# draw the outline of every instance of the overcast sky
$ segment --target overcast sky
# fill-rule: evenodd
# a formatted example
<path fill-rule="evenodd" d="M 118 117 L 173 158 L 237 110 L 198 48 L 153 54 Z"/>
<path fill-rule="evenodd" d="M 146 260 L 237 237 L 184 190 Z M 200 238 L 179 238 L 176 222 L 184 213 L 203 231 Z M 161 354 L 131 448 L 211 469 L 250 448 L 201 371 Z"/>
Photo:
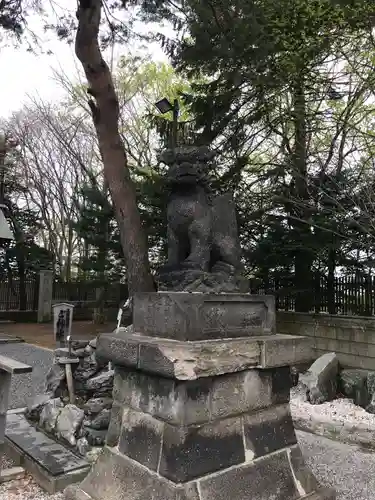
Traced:
<path fill-rule="evenodd" d="M 30 28 L 36 33 L 43 48 L 52 51 L 51 55 L 40 53 L 34 54 L 26 51 L 26 47 L 16 48 L 12 46 L 0 47 L 0 67 L 2 68 L 0 82 L 0 118 L 6 118 L 11 113 L 21 108 L 28 95 L 37 95 L 47 100 L 58 100 L 62 97 L 63 91 L 54 79 L 54 71 L 63 72 L 72 80 L 77 80 L 82 77 L 80 65 L 74 54 L 74 47 L 54 39 L 51 34 L 44 34 L 39 18 L 32 18 L 29 22 Z M 149 48 L 149 52 L 154 60 L 167 60 L 160 49 L 156 44 Z M 64 7 L 75 13 L 76 0 L 64 0 Z M 122 53 L 128 53 L 129 48 L 118 46 L 115 52 L 115 59 Z M 143 26 L 138 26 L 138 30 L 144 30 Z M 132 47 L 132 53 L 136 48 Z"/>

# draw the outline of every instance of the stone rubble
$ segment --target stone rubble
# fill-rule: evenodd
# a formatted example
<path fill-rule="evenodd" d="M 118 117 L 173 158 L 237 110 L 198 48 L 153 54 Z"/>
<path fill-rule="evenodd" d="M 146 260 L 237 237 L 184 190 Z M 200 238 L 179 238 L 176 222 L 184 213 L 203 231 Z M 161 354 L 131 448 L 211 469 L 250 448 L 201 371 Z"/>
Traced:
<path fill-rule="evenodd" d="M 108 369 L 108 365 L 96 356 L 96 339 L 89 341 L 76 340 L 72 342 L 72 355 L 80 360 L 78 364 L 72 364 L 73 381 L 76 398 L 75 404 L 70 404 L 64 365 L 59 365 L 59 358 L 66 358 L 70 352 L 65 348 L 59 348 L 54 351 L 54 362 L 47 375 L 45 389 L 45 394 L 36 397 L 27 410 L 26 415 L 28 419 L 51 435 L 75 448 L 77 452 L 91 462 L 95 460 L 105 442 L 109 426 L 113 401 L 112 396 L 114 375 L 114 371 Z"/>
<path fill-rule="evenodd" d="M 298 379 L 298 385 L 294 390 L 294 394 L 300 402 L 315 405 L 323 405 L 335 401 L 350 401 L 351 405 L 360 409 L 360 413 L 375 414 L 375 371 L 353 368 L 344 368 L 340 367 L 338 359 L 335 353 L 327 353 L 317 359 L 305 373 L 300 373 Z"/>
<path fill-rule="evenodd" d="M 309 401 L 313 404 L 320 404 L 324 402 L 332 400 L 336 395 L 337 391 L 337 387 L 339 367 L 339 362 L 335 353 L 326 353 L 317 359 L 311 366 L 306 373 L 300 375 L 299 380 L 301 384 L 307 388 L 307 396 Z"/>

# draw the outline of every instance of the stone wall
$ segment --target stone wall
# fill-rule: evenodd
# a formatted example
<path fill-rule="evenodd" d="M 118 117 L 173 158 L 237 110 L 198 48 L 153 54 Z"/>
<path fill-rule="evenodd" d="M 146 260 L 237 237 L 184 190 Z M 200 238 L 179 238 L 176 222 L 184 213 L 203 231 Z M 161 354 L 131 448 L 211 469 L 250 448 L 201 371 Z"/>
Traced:
<path fill-rule="evenodd" d="M 339 359 L 341 366 L 346 367 L 361 368 L 371 370 L 375 370 L 375 318 L 369 317 L 349 316 L 345 316 L 322 314 L 310 314 L 290 312 L 277 312 L 277 332 L 287 334 L 302 335 L 312 337 L 316 356 L 317 357 L 327 352 L 335 352 Z"/>

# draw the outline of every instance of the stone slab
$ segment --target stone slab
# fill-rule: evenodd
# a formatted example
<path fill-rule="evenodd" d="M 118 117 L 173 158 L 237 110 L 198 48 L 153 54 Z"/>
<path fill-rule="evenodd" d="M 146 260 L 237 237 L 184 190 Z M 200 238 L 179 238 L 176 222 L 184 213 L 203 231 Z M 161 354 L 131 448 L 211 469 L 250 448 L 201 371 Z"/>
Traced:
<path fill-rule="evenodd" d="M 134 295 L 133 320 L 134 332 L 141 332 L 146 335 L 173 339 L 194 341 L 198 340 L 266 335 L 274 334 L 276 321 L 275 310 L 275 300 L 274 296 L 229 293 L 229 294 L 175 292 L 160 292 L 158 293 L 139 293 Z"/>
<path fill-rule="evenodd" d="M 143 335 L 125 329 L 115 333 L 103 334 L 99 336 L 97 344 L 97 355 L 112 362 L 113 364 L 138 369 L 147 373 L 152 373 L 165 377 L 180 380 L 193 380 L 204 377 L 214 376 L 242 371 L 251 368 L 269 368 L 296 364 L 311 360 L 313 356 L 311 339 L 304 337 L 278 334 L 265 336 L 236 339 L 224 339 L 190 342 L 156 338 Z"/>
<path fill-rule="evenodd" d="M 219 377 L 208 377 L 190 381 L 177 381 L 127 369 L 122 367 L 116 367 L 115 374 L 113 396 L 116 404 L 131 408 L 137 411 L 149 414 L 160 420 L 179 426 L 196 425 L 253 411 L 273 405 L 275 397 L 274 392 L 279 389 L 273 381 L 277 378 L 275 373 L 282 369 L 261 370 L 257 369 L 245 370 L 241 372 L 227 374 Z M 286 391 L 290 389 L 290 380 L 286 380 Z M 289 394 L 285 402 L 289 401 Z"/>
<path fill-rule="evenodd" d="M 164 478 L 122 454 L 117 449 L 105 447 L 103 452 L 83 482 L 78 487 L 69 487 L 65 493 L 65 500 L 202 500 L 271 500 L 334 500 L 335 495 L 332 490 L 321 488 L 311 491 L 306 490 L 296 477 L 288 455 L 289 449 L 274 453 L 255 461 L 231 467 L 223 471 L 205 476 L 183 484 L 170 481 Z"/>
<path fill-rule="evenodd" d="M 85 477 L 90 467 L 89 463 L 49 437 L 31 425 L 22 414 L 14 414 L 7 414 L 6 437 L 7 447 L 12 448 L 12 456 L 20 456 L 17 462 L 25 468 L 28 472 L 32 474 L 37 482 L 50 493 L 58 491 L 64 488 L 69 484 L 80 481 Z"/>
<path fill-rule="evenodd" d="M 255 459 L 260 457 L 295 444 L 297 443 L 293 423 L 288 404 L 283 405 L 274 406 L 253 414 L 243 416 L 244 434 L 246 452 L 251 454 Z"/>
<path fill-rule="evenodd" d="M 10 468 L 1 470 L 0 473 L 0 484 L 6 482 L 21 479 L 25 476 L 25 469 L 19 466 L 15 466 Z"/>
<path fill-rule="evenodd" d="M 19 337 L 0 333 L 0 344 L 20 343 L 24 342 L 24 339 L 23 339 Z"/>
<path fill-rule="evenodd" d="M 305 497 L 304 496 L 304 500 L 335 500 L 336 498 L 336 494 L 334 490 L 329 488 L 320 488 L 319 490 Z"/>
<path fill-rule="evenodd" d="M 241 419 L 239 417 L 222 420 L 196 427 L 181 428 L 165 424 L 160 463 L 158 471 L 160 475 L 169 479 L 176 483 L 181 483 L 200 478 L 202 476 L 225 469 L 244 462 L 245 458 Z"/>
<path fill-rule="evenodd" d="M 3 356 L 0 355 L 0 370 L 4 371 L 11 374 L 17 374 L 28 373 L 32 371 L 32 367 L 30 366 L 15 360 L 14 359 Z"/>

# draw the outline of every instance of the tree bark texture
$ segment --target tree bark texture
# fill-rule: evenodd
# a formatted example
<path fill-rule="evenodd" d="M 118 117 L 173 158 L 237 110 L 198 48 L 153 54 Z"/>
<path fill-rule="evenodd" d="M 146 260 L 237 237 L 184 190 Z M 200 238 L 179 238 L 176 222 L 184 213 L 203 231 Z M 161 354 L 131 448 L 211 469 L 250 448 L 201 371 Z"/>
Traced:
<path fill-rule="evenodd" d="M 80 0 L 77 13 L 78 25 L 75 47 L 76 54 L 82 65 L 90 87 L 88 92 L 93 98 L 89 102 L 96 131 L 104 167 L 104 174 L 111 194 L 120 231 L 122 245 L 126 261 L 129 292 L 131 296 L 136 292 L 154 291 L 154 285 L 149 266 L 147 242 L 136 201 L 136 191 L 128 170 L 126 153 L 118 130 L 119 110 L 119 105 L 111 74 L 108 66 L 102 56 L 98 40 L 102 4 L 102 0 Z"/>
<path fill-rule="evenodd" d="M 293 90 L 294 110 L 294 128 L 295 140 L 293 164 L 293 174 L 295 189 L 295 197 L 297 201 L 297 207 L 294 208 L 297 217 L 301 222 L 294 222 L 296 251 L 295 252 L 295 285 L 297 293 L 296 297 L 295 306 L 296 311 L 301 312 L 310 312 L 312 305 L 313 287 L 311 270 L 313 259 L 313 255 L 311 247 L 311 232 L 310 227 L 307 223 L 309 216 L 309 212 L 307 208 L 307 203 L 309 198 L 307 186 L 307 140 L 306 117 L 306 106 L 304 80 L 302 73 L 295 83 Z"/>

